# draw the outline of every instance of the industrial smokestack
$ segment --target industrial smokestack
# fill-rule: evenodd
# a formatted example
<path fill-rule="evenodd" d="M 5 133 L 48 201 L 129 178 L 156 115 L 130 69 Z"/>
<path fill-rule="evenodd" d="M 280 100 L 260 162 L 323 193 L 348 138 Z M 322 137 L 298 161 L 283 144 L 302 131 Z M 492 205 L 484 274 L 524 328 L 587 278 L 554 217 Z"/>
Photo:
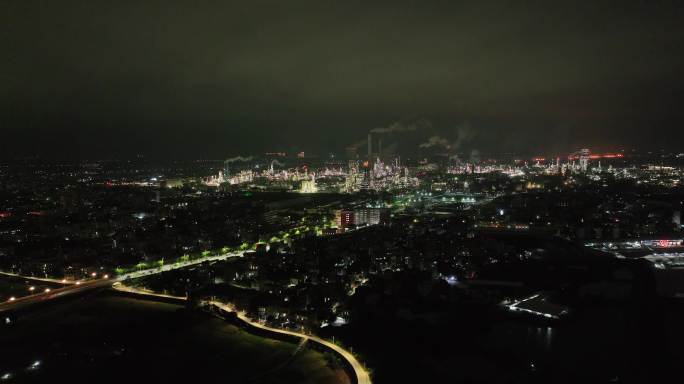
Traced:
<path fill-rule="evenodd" d="M 379 138 L 378 151 L 378 155 L 381 156 L 382 154 L 382 142 L 381 138 Z"/>
<path fill-rule="evenodd" d="M 368 158 L 370 159 L 372 156 L 372 134 L 370 133 L 368 133 Z"/>

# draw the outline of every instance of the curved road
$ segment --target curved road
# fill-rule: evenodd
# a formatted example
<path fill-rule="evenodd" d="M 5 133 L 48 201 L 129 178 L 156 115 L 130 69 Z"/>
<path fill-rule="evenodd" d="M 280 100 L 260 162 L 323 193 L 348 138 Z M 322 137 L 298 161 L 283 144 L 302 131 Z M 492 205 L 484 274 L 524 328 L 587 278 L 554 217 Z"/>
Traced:
<path fill-rule="evenodd" d="M 123 285 L 121 281 L 150 275 L 211 261 L 225 260 L 230 258 L 243 256 L 243 252 L 235 253 L 214 256 L 170 264 L 144 270 L 128 273 L 115 278 L 103 278 L 80 282 L 67 282 L 65 287 L 54 289 L 48 292 L 36 294 L 5 302 L 0 304 L 0 314 L 4 313 L 42 302 L 71 295 L 109 286 L 117 290 L 143 295 L 186 300 L 187 298 L 154 293 L 137 289 Z M 252 320 L 245 316 L 243 312 L 239 312 L 231 305 L 210 300 L 208 303 L 229 312 L 235 312 L 240 320 L 253 326 L 271 332 L 285 334 L 298 337 L 305 341 L 312 341 L 320 344 L 336 352 L 344 358 L 354 370 L 358 384 L 371 384 L 370 375 L 360 362 L 348 351 L 333 343 L 318 337 L 291 331 L 268 327 Z M 17 277 L 65 284 L 64 280 L 33 278 L 4 272 L 0 272 L 0 274 Z"/>
<path fill-rule="evenodd" d="M 16 298 L 12 298 L 4 302 L 0 302 L 0 314 L 23 308 L 30 305 L 62 297 L 104 287 L 119 281 L 151 275 L 199 264 L 206 262 L 226 260 L 230 258 L 243 256 L 243 252 L 239 252 L 205 257 L 198 259 L 164 265 L 139 271 L 129 273 L 113 278 L 102 277 L 98 279 L 74 281 L 75 280 L 64 280 L 26 276 L 0 271 L 0 275 L 4 275 L 17 278 L 54 283 L 65 285 L 64 287 L 52 289 L 48 292 L 36 293 L 27 296 Z"/>
<path fill-rule="evenodd" d="M 279 329 L 266 326 L 245 316 L 244 312 L 236 311 L 232 305 L 214 301 L 207 301 L 206 303 L 215 306 L 228 312 L 235 312 L 240 320 L 253 326 L 270 332 L 284 334 L 297 337 L 304 341 L 312 341 L 320 344 L 336 352 L 346 360 L 353 369 L 356 376 L 356 383 L 361 384 L 371 384 L 370 376 L 368 372 L 355 356 L 348 351 L 333 343 L 318 337 L 292 331 Z M 122 291 L 141 295 L 185 300 L 185 297 L 175 296 L 160 294 L 129 287 L 117 282 L 113 286 L 114 289 Z"/>

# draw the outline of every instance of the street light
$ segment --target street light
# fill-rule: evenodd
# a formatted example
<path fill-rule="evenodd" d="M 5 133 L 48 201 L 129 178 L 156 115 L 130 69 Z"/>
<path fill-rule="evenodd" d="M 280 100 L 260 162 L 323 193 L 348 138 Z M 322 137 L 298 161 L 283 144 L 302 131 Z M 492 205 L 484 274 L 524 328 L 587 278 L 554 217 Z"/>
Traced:
<path fill-rule="evenodd" d="M 34 291 L 35 289 L 35 287 L 34 286 L 30 286 L 29 289 L 29 291 Z"/>
<path fill-rule="evenodd" d="M 14 301 L 17 299 L 13 296 L 9 298 L 9 301 Z"/>
<path fill-rule="evenodd" d="M 50 288 L 46 288 L 44 291 L 46 293 L 48 293 L 52 290 Z"/>

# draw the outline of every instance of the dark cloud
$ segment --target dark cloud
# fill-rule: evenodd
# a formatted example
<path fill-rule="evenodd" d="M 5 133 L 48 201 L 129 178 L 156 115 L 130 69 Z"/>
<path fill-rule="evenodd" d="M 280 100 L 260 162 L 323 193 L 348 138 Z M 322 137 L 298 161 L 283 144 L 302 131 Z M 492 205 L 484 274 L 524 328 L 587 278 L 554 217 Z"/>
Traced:
<path fill-rule="evenodd" d="M 344 145 L 362 137 L 370 130 L 415 116 L 428 116 L 433 126 L 413 147 L 432 135 L 454 139 L 452 128 L 461 121 L 470 121 L 475 132 L 470 144 L 484 151 L 538 151 L 550 148 L 564 150 L 572 146 L 672 146 L 681 139 L 684 49 L 684 11 L 677 1 L 592 1 L 404 2 L 251 1 L 247 2 L 103 1 L 55 1 L 9 0 L 0 3 L 0 49 L 0 122 L 5 138 L 0 149 L 4 152 L 117 156 L 145 152 L 168 156 L 224 157 L 233 154 L 295 147 L 312 151 L 342 150 Z"/>

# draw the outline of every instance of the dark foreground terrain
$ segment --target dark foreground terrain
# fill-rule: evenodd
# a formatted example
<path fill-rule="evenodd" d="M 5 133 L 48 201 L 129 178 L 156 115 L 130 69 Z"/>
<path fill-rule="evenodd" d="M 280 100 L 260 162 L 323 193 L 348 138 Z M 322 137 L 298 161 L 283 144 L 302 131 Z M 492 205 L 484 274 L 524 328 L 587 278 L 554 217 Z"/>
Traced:
<path fill-rule="evenodd" d="M 298 345 L 255 336 L 223 321 L 203 313 L 189 312 L 177 305 L 110 296 L 109 294 L 99 294 L 52 306 L 23 317 L 13 325 L 0 328 L 0 375 L 10 382 L 52 383 L 153 382 L 168 383 L 193 381 L 200 382 L 253 383 L 345 383 L 348 379 L 342 370 L 332 368 L 333 364 L 323 354 L 304 348 L 294 354 Z"/>

